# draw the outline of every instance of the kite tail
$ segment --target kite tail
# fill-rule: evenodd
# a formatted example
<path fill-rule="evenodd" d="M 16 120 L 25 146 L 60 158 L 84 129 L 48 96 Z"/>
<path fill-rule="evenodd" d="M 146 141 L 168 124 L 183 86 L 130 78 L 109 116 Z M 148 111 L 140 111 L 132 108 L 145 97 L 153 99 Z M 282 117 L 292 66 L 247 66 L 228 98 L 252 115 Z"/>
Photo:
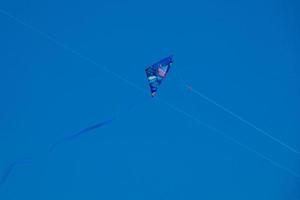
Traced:
<path fill-rule="evenodd" d="M 32 162 L 32 159 L 30 158 L 26 158 L 28 159 L 24 159 L 16 160 L 9 164 L 5 170 L 4 171 L 0 178 L 0 186 L 4 184 L 9 176 L 12 172 L 14 168 L 18 165 L 24 164 L 28 164 Z"/>
<path fill-rule="evenodd" d="M 137 103 L 132 104 L 126 108 L 124 112 L 116 113 L 115 116 L 108 119 L 92 125 L 77 132 L 71 135 L 69 135 L 65 137 L 50 145 L 48 152 L 49 153 L 53 152 L 55 148 L 64 143 L 67 142 L 71 141 L 84 134 L 86 134 L 94 130 L 102 127 L 111 123 L 117 119 L 120 119 L 122 116 L 131 111 L 140 105 L 148 101 L 142 101 Z M 22 159 L 16 160 L 9 164 L 7 167 L 0 176 L 0 186 L 2 186 L 7 180 L 10 174 L 12 173 L 16 166 L 24 164 L 27 164 L 32 162 L 32 158 L 26 158 Z"/>
<path fill-rule="evenodd" d="M 86 134 L 94 130 L 102 127 L 109 124 L 118 119 L 123 118 L 121 117 L 133 110 L 140 105 L 141 105 L 147 102 L 148 101 L 140 101 L 140 102 L 129 105 L 123 112 L 119 112 L 117 113 L 112 117 L 106 120 L 90 126 L 79 131 L 71 135 L 69 135 L 59 140 L 51 145 L 50 144 L 49 153 L 53 152 L 54 149 L 61 144 L 71 141 L 75 139 L 84 134 Z M 148 97 L 147 99 L 149 100 Z"/>
<path fill-rule="evenodd" d="M 84 134 L 89 132 L 106 125 L 111 123 L 111 122 L 115 120 L 115 118 L 110 118 L 110 119 L 103 121 L 99 123 L 95 124 L 83 129 L 76 133 L 72 135 L 69 135 L 54 143 L 50 146 L 49 151 L 50 152 L 51 152 L 59 145 L 66 142 L 71 141 Z"/>

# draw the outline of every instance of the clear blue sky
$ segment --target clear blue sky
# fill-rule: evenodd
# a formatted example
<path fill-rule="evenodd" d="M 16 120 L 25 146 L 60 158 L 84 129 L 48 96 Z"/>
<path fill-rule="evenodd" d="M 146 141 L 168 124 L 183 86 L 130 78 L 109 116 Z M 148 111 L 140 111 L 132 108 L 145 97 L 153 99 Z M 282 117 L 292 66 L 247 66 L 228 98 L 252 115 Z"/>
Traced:
<path fill-rule="evenodd" d="M 286 171 L 170 108 L 157 99 L 152 99 L 132 86 L 103 70 L 102 65 L 147 91 L 148 87 L 144 72 L 145 67 L 165 56 L 173 54 L 175 62 L 167 78 L 158 91 L 158 97 L 190 114 L 200 120 L 223 131 L 228 135 L 300 175 L 300 156 L 292 152 L 196 95 L 186 90 L 178 79 L 179 74 L 195 88 L 297 150 L 300 150 L 300 84 L 299 56 L 300 44 L 299 13 L 300 3 L 295 0 L 255 0 L 249 1 L 225 0 L 147 1 L 130 0 L 40 1 L 36 0 L 22 1 L 1 0 L 0 8 L 0 171 L 4 170 L 14 160 L 27 156 L 34 157 L 33 163 L 16 166 L 0 189 L 0 199 L 4 200 L 103 199 L 127 199 L 131 200 L 154 199 L 190 200 L 194 199 L 295 200 L 300 198 L 300 180 Z M 91 124 L 107 119 L 117 112 L 122 112 L 132 104 L 139 104 L 133 111 L 127 112 L 117 121 L 58 147 L 52 154 L 48 155 L 47 150 L 50 144 Z M 69 49 L 63 48 L 38 30 L 45 32 L 55 39 L 94 61 L 96 65 L 75 54 Z M 6 12 L 22 21 L 11 18 L 2 12 Z"/>

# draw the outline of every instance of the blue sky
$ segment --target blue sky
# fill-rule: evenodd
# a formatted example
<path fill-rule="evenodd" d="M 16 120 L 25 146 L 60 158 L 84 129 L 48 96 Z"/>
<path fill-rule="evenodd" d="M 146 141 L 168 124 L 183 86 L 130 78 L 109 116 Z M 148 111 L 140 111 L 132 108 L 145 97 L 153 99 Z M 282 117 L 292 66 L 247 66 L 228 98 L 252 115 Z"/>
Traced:
<path fill-rule="evenodd" d="M 299 2 L 290 0 L 255 0 L 246 2 L 214 0 L 196 1 L 139 1 L 135 0 L 85 1 L 13 1 L 1 0 L 0 5 L 0 55 L 1 60 L 0 71 L 0 166 L 1 170 L 17 159 L 29 156 L 33 158 L 33 163 L 16 166 L 0 189 L 0 199 L 139 199 L 275 199 L 300 199 L 300 179 L 227 138 L 231 137 L 300 175 L 299 156 L 186 89 L 179 80 L 180 75 L 193 87 L 295 149 L 300 150 L 299 61 L 300 34 L 299 27 Z M 149 91 L 144 72 L 145 67 L 170 54 L 174 55 L 174 64 L 166 80 L 159 89 L 158 98 L 154 99 L 116 76 L 122 77 L 145 91 Z M 109 118 L 119 112 L 123 114 L 121 118 L 108 125 L 60 146 L 51 154 L 47 154 L 48 146 L 59 139 L 90 125 Z M 229 137 L 224 137 L 162 103 L 167 102 L 184 111 L 201 121 L 223 131 Z M 136 108 L 127 113 L 126 108 L 136 104 Z"/>

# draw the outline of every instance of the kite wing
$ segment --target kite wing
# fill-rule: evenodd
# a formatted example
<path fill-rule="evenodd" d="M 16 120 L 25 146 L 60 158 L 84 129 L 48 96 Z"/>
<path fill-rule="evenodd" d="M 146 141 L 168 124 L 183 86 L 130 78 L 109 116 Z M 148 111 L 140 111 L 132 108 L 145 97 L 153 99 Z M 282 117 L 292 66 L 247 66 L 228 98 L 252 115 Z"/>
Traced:
<path fill-rule="evenodd" d="M 146 74 L 149 84 L 151 92 L 152 97 L 154 97 L 158 88 L 162 81 L 166 76 L 173 62 L 173 60 L 172 56 L 169 56 L 150 66 L 145 69 Z"/>

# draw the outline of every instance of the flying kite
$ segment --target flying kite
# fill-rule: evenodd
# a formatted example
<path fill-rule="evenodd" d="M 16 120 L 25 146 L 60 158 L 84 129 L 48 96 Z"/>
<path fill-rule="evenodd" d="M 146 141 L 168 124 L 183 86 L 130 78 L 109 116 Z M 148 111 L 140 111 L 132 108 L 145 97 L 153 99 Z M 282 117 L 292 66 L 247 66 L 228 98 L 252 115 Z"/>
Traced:
<path fill-rule="evenodd" d="M 165 58 L 156 63 L 153 64 L 145 69 L 146 74 L 149 84 L 151 92 L 151 96 L 154 97 L 156 94 L 158 88 L 162 81 L 166 76 L 173 62 L 173 57 L 171 56 L 169 56 Z"/>

